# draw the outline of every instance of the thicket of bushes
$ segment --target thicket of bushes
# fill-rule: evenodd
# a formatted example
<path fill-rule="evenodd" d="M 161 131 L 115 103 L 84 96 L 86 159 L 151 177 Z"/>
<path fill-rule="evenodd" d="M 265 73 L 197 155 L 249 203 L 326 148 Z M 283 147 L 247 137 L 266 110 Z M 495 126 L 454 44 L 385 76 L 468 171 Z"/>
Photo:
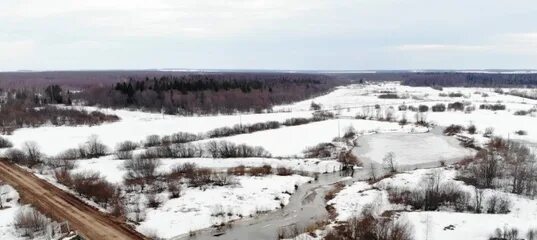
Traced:
<path fill-rule="evenodd" d="M 19 210 L 18 210 L 13 220 L 15 228 L 25 237 L 32 239 L 36 238 L 41 235 L 45 235 L 45 232 L 50 224 L 52 224 L 51 220 L 36 210 L 30 207 L 23 207 Z"/>
<path fill-rule="evenodd" d="M 537 158 L 532 152 L 530 148 L 521 143 L 514 141 L 509 141 L 499 138 L 493 138 L 486 144 L 485 148 L 481 149 L 474 157 L 463 163 L 459 164 L 459 174 L 458 178 L 468 184 L 473 185 L 479 188 L 502 188 L 516 194 L 522 194 L 530 196 L 537 196 L 537 176 L 535 173 L 537 170 Z"/>
<path fill-rule="evenodd" d="M 9 148 L 13 147 L 13 144 L 8 140 L 2 137 L 0 137 L 0 149 L 3 148 Z"/>
<path fill-rule="evenodd" d="M 526 238 L 524 239 L 521 235 L 520 230 L 514 227 L 510 228 L 509 229 L 506 225 L 502 228 L 497 228 L 493 234 L 489 238 L 489 240 L 522 240 L 520 239 L 528 240 L 537 240 L 537 228 L 532 229 L 528 230 L 526 234 L 525 233 Z"/>
<path fill-rule="evenodd" d="M 330 230 L 324 238 L 326 240 L 400 240 L 410 240 L 414 239 L 412 226 L 409 223 L 401 221 L 396 221 L 389 217 L 377 217 L 371 214 L 367 214 L 358 218 L 353 218 L 342 224 L 337 226 Z"/>
<path fill-rule="evenodd" d="M 40 150 L 39 146 L 34 142 L 24 142 L 22 150 L 16 149 L 9 149 L 5 151 L 4 156 L 7 160 L 13 163 L 19 164 L 31 168 L 42 163 L 43 161 L 43 155 Z"/>
<path fill-rule="evenodd" d="M 249 146 L 245 144 L 236 144 L 226 141 L 211 141 L 205 144 L 205 149 L 210 157 L 215 158 L 233 158 L 256 157 L 269 157 L 272 155 L 262 147 L 255 147 Z"/>
<path fill-rule="evenodd" d="M 9 134 L 18 128 L 29 127 L 37 127 L 46 124 L 51 124 L 56 126 L 97 125 L 106 122 L 112 122 L 120 120 L 117 116 L 105 114 L 97 111 L 89 112 L 81 110 L 60 108 L 47 105 L 50 101 L 46 95 L 32 90 L 20 90 L 7 92 L 7 99 L 2 105 L 0 109 L 0 133 Z"/>
<path fill-rule="evenodd" d="M 66 169 L 60 169 L 55 171 L 55 176 L 56 180 L 67 187 L 71 188 L 82 196 L 86 197 L 94 201 L 99 204 L 105 208 L 111 203 L 116 193 L 116 186 L 109 182 L 97 172 L 92 172 L 88 171 L 79 173 L 72 174 Z"/>
<path fill-rule="evenodd" d="M 505 110 L 506 108 L 507 107 L 503 104 L 499 104 L 500 103 L 496 104 L 481 104 L 479 107 L 479 109 L 490 110 L 496 111 L 499 110 Z"/>

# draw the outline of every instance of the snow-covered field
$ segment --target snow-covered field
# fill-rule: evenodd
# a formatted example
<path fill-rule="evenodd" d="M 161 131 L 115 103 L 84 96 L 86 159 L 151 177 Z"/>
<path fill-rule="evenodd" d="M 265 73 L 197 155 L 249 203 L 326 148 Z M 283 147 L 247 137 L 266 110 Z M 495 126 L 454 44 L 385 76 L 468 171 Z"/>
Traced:
<path fill-rule="evenodd" d="M 62 126 L 58 127 L 52 126 L 46 126 L 35 128 L 25 128 L 16 130 L 12 135 L 1 136 L 8 139 L 17 147 L 22 147 L 23 143 L 27 141 L 35 141 L 40 147 L 44 154 L 51 155 L 55 155 L 69 148 L 75 148 L 86 142 L 91 135 L 97 135 L 102 142 L 110 148 L 114 148 L 117 143 L 127 140 L 134 141 L 142 141 L 148 136 L 153 134 L 162 135 L 170 135 L 177 132 L 203 133 L 216 128 L 241 124 L 250 124 L 269 121 L 278 121 L 282 122 L 289 118 L 298 117 L 312 117 L 310 112 L 269 113 L 259 114 L 230 115 L 210 116 L 197 116 L 187 117 L 157 114 L 138 111 L 99 109 L 104 113 L 117 115 L 121 120 L 117 122 L 104 124 L 96 126 Z M 81 107 L 87 110 L 94 110 L 97 108 L 89 107 Z"/>
<path fill-rule="evenodd" d="M 287 105 L 275 106 L 274 110 L 280 112 L 256 114 L 182 117 L 136 111 L 103 109 L 98 109 L 109 114 L 114 114 L 120 117 L 121 121 L 95 126 L 61 127 L 48 126 L 18 129 L 12 135 L 2 136 L 13 142 L 16 147 L 21 147 L 25 141 L 35 141 L 46 155 L 54 155 L 68 148 L 74 148 L 85 142 L 92 135 L 97 135 L 103 143 L 112 149 L 119 142 L 127 140 L 142 141 L 150 134 L 169 135 L 176 132 L 202 133 L 215 128 L 240 124 L 248 124 L 269 121 L 282 121 L 295 117 L 311 117 L 310 106 L 312 102 L 321 104 L 324 109 L 340 109 L 335 111 L 342 116 L 353 117 L 364 111 L 364 106 L 380 105 L 383 111 L 390 106 L 396 107 L 403 104 L 416 106 L 422 104 L 430 106 L 439 103 L 448 103 L 458 101 L 469 102 L 478 109 L 470 113 L 450 111 L 442 112 L 427 112 L 425 116 L 426 120 L 442 126 L 453 124 L 469 125 L 474 123 L 480 133 L 484 132 L 486 128 L 492 127 L 497 135 L 525 140 L 537 143 L 537 127 L 535 113 L 525 116 L 514 116 L 516 110 L 528 110 L 537 106 L 537 101 L 514 96 L 496 93 L 492 88 L 445 88 L 441 91 L 426 87 L 416 87 L 402 86 L 397 83 L 381 83 L 377 84 L 343 86 L 328 94 L 311 99 Z M 352 125 L 357 129 L 365 131 L 382 130 L 392 130 L 397 128 L 396 123 L 380 123 L 376 121 L 355 121 L 345 120 L 337 121 L 328 121 L 237 136 L 226 138 L 231 141 L 263 146 L 277 156 L 300 155 L 301 151 L 306 147 L 330 140 L 338 135 L 338 130 L 344 131 L 347 126 Z M 479 105 L 483 103 L 491 104 L 500 103 L 507 105 L 507 110 L 496 111 L 479 110 Z M 380 92 L 395 92 L 405 98 L 395 99 L 379 99 Z M 414 121 L 414 113 L 409 111 L 395 111 L 395 118 L 401 118 L 404 114 L 409 121 Z M 461 93 L 463 97 L 447 97 L 440 94 Z M 523 136 L 513 134 L 520 129 L 528 132 Z M 87 110 L 97 110 L 92 107 L 82 107 Z"/>
<path fill-rule="evenodd" d="M 303 151 L 320 143 L 331 142 L 335 137 L 342 136 L 349 127 L 353 127 L 359 134 L 368 134 L 382 132 L 402 132 L 406 133 L 413 132 L 421 132 L 426 131 L 426 128 L 418 127 L 409 125 L 402 127 L 395 122 L 384 122 L 367 120 L 349 119 L 329 120 L 291 127 L 286 127 L 270 130 L 238 135 L 217 139 L 210 140 L 225 140 L 240 144 L 246 144 L 254 146 L 262 146 L 275 157 L 284 157 L 303 156 Z"/>
<path fill-rule="evenodd" d="M 365 159 L 382 164 L 384 158 L 388 152 L 393 152 L 396 165 L 407 165 L 429 163 L 434 162 L 459 160 L 466 156 L 473 154 L 473 151 L 460 146 L 459 142 L 454 138 L 443 136 L 438 134 L 428 133 L 405 134 L 403 133 L 386 133 L 382 134 L 367 135 L 358 138 L 358 147 L 355 151 L 360 159 Z"/>
<path fill-rule="evenodd" d="M 189 163 L 193 163 L 200 167 L 204 167 L 223 171 L 235 166 L 243 165 L 246 167 L 258 167 L 266 164 L 270 165 L 274 168 L 281 167 L 285 167 L 297 171 L 301 171 L 311 173 L 325 173 L 339 171 L 341 166 L 337 161 L 333 160 L 303 159 L 287 159 L 265 158 L 233 158 L 223 159 L 201 158 L 186 158 L 182 159 L 160 159 L 161 165 L 157 171 L 164 173 L 169 172 L 172 167 L 179 164 Z M 115 160 L 113 155 L 99 158 L 84 160 L 76 160 L 76 166 L 72 173 L 87 171 L 94 171 L 98 172 L 109 181 L 113 183 L 121 183 L 126 172 L 123 167 L 125 160 Z"/>
<path fill-rule="evenodd" d="M 18 194 L 11 186 L 7 185 L 0 185 L 0 201 L 3 201 L 4 208 L 0 208 L 0 239 L 13 240 L 21 239 L 25 239 L 24 237 L 20 237 L 16 230 L 13 222 L 18 211 L 21 207 L 18 202 L 19 198 Z"/>
<path fill-rule="evenodd" d="M 506 214 L 477 214 L 469 212 L 455 212 L 447 210 L 433 211 L 415 211 L 409 212 L 403 211 L 398 219 L 407 220 L 413 227 L 414 239 L 421 240 L 481 239 L 488 239 L 494 232 L 496 228 L 517 227 L 523 236 L 529 229 L 537 228 L 537 201 L 518 195 L 492 190 L 485 190 L 483 196 L 485 206 L 487 200 L 492 194 L 503 196 L 511 200 L 510 212 Z M 346 187 L 333 199 L 327 203 L 334 206 L 338 214 L 337 219 L 343 221 L 361 214 L 364 207 L 373 208 L 379 214 L 387 210 L 405 210 L 405 207 L 389 203 L 387 190 L 396 187 L 406 189 L 417 189 L 421 188 L 423 178 L 437 172 L 441 173 L 441 182 L 457 185 L 464 191 L 470 194 L 471 198 L 475 198 L 474 188 L 454 179 L 456 175 L 456 170 L 436 169 L 423 169 L 397 174 L 392 177 L 384 179 L 372 185 L 365 182 L 358 182 Z M 453 229 L 444 228 L 453 225 Z"/>
<path fill-rule="evenodd" d="M 353 119 L 358 114 L 362 114 L 366 111 L 375 112 L 374 105 L 378 104 L 383 114 L 392 105 L 396 121 L 404 116 L 411 122 L 415 122 L 414 112 L 396 110 L 403 104 L 416 106 L 463 101 L 476 106 L 476 110 L 468 113 L 451 111 L 441 112 L 428 112 L 424 114 L 425 120 L 441 126 L 475 124 L 479 133 L 474 135 L 480 141 L 486 128 L 494 128 L 494 135 L 520 139 L 537 144 L 537 120 L 534 113 L 524 116 L 514 116 L 516 110 L 528 110 L 537 106 L 537 101 L 497 93 L 492 89 L 470 88 L 445 88 L 441 91 L 426 87 L 399 86 L 396 82 L 371 85 L 355 85 L 340 87 L 329 94 L 305 101 L 274 107 L 275 113 L 186 117 L 165 115 L 136 111 L 99 109 L 106 113 L 120 116 L 121 121 L 95 126 L 63 127 L 46 126 L 20 129 L 5 138 L 11 141 L 19 148 L 27 141 L 35 141 L 40 147 L 44 154 L 51 156 L 84 143 L 91 135 L 95 135 L 110 148 L 125 140 L 141 142 L 149 135 L 168 135 L 178 132 L 202 133 L 220 127 L 271 121 L 281 122 L 294 117 L 311 118 L 311 102 L 320 103 L 324 109 L 333 109 L 341 118 L 238 135 L 210 140 L 225 140 L 236 143 L 263 147 L 276 158 L 237 158 L 223 159 L 201 158 L 177 159 L 160 159 L 162 165 L 158 168 L 158 172 L 167 172 L 175 165 L 189 162 L 219 171 L 238 166 L 256 167 L 268 164 L 274 168 L 285 167 L 298 171 L 313 173 L 337 172 L 341 166 L 336 160 L 302 159 L 304 149 L 324 142 L 329 142 L 352 126 L 359 135 L 357 153 L 360 159 L 381 163 L 387 152 L 394 152 L 396 163 L 400 165 L 448 161 L 474 153 L 461 147 L 455 138 L 442 136 L 437 133 L 425 133 L 429 129 L 411 124 L 402 126 L 395 122 Z M 269 175 L 264 177 L 240 176 L 235 186 L 210 186 L 206 189 L 184 187 L 180 198 L 168 199 L 166 192 L 160 193 L 163 204 L 155 209 L 144 209 L 146 217 L 137 227 L 140 232 L 167 238 L 243 217 L 253 216 L 260 212 L 273 210 L 286 204 L 295 187 L 312 179 L 300 175 L 285 176 Z M 482 239 L 488 237 L 497 227 L 515 226 L 524 231 L 537 219 L 537 201 L 509 195 L 513 202 L 512 213 L 500 215 L 445 212 L 406 212 L 401 215 L 414 225 L 416 239 L 464 239 Z M 401 210 L 402 206 L 395 206 L 389 203 L 386 188 L 392 186 L 417 187 L 421 178 L 434 170 L 417 170 L 385 179 L 372 186 L 363 182 L 358 182 L 344 189 L 328 203 L 334 206 L 338 214 L 337 220 L 345 220 L 360 213 L 364 207 L 372 202 L 378 212 L 392 209 Z M 97 171 L 110 182 L 120 184 L 126 171 L 123 167 L 124 160 L 118 160 L 112 155 L 95 159 L 77 160 L 73 173 L 85 171 Z M 0 239 L 8 239 L 12 226 L 5 221 L 16 207 L 0 210 Z M 498 111 L 478 110 L 481 103 L 503 103 L 508 109 Z M 452 181 L 470 192 L 467 186 L 453 180 L 454 170 L 443 170 L 445 181 Z M 381 99 L 377 97 L 384 92 L 395 92 L 405 98 L 395 99 Z M 441 94 L 462 93 L 462 97 L 439 96 Z M 43 173 L 46 180 L 54 181 L 51 173 Z M 525 130 L 528 135 L 514 135 L 517 130 Z M 447 225 L 455 225 L 455 230 L 443 230 Z M 486 227 L 479 227 L 481 223 L 486 223 Z M 84 107 L 89 111 L 95 108 Z"/>
<path fill-rule="evenodd" d="M 255 215 L 259 213 L 275 210 L 288 203 L 290 196 L 295 190 L 295 185 L 300 185 L 313 179 L 297 175 L 287 176 L 247 177 L 237 177 L 238 183 L 237 187 L 214 187 L 204 190 L 197 188 L 187 188 L 180 198 L 166 201 L 163 205 L 156 209 L 147 210 L 146 220 L 141 223 L 136 229 L 143 233 L 155 233 L 160 237 L 168 238 L 184 234 L 200 229 L 205 228 L 225 222 Z M 220 214 L 224 216 L 214 216 Z"/>
<path fill-rule="evenodd" d="M 328 94 L 316 98 L 287 105 L 278 106 L 273 109 L 279 111 L 305 111 L 310 108 L 311 103 L 314 102 L 322 105 L 323 109 L 336 109 L 343 116 L 353 116 L 364 111 L 364 106 L 381 105 L 383 110 L 390 106 L 397 107 L 403 104 L 417 106 L 421 104 L 431 106 L 439 103 L 468 102 L 476 107 L 476 110 L 470 113 L 466 113 L 459 111 L 433 112 L 429 111 L 424 115 L 427 121 L 443 126 L 448 126 L 452 124 L 459 124 L 464 126 L 475 124 L 479 132 L 484 132 L 486 128 L 493 127 L 495 135 L 537 143 L 537 121 L 535 113 L 524 116 L 515 116 L 514 112 L 518 110 L 529 110 L 537 107 L 537 100 L 533 100 L 515 96 L 496 93 L 492 88 L 443 88 L 443 92 L 429 87 L 418 87 L 402 86 L 397 83 L 379 83 L 379 84 L 343 86 Z M 506 105 L 506 110 L 493 111 L 479 109 L 479 104 L 495 104 L 500 103 Z M 383 92 L 396 92 L 400 96 L 407 97 L 398 99 L 381 99 L 377 97 Z M 406 111 L 406 118 L 410 121 L 415 121 L 413 112 Z M 462 97 L 439 96 L 443 94 L 456 93 L 462 93 Z M 519 130 L 527 130 L 527 135 L 521 136 L 514 133 Z M 404 112 L 396 110 L 395 117 L 401 118 Z M 507 92 L 513 89 L 502 89 Z"/>

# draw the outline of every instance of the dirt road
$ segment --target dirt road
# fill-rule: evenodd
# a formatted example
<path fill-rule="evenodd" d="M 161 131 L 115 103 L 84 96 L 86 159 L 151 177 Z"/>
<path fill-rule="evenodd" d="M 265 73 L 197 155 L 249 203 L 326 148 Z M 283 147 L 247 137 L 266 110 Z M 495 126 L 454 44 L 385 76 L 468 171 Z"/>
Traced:
<path fill-rule="evenodd" d="M 17 190 L 23 202 L 31 204 L 32 206 L 56 219 L 68 221 L 72 228 L 76 229 L 85 239 L 97 240 L 118 239 L 124 240 L 135 239 L 148 239 L 122 222 L 114 220 L 96 209 L 84 203 L 84 202 L 72 195 L 39 178 L 15 165 L 0 160 L 0 178 Z"/>

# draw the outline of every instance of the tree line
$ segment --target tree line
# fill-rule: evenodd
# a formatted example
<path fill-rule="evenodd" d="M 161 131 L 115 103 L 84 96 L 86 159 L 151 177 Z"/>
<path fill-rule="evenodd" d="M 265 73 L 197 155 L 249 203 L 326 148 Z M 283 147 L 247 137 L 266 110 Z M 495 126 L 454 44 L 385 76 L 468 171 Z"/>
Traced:
<path fill-rule="evenodd" d="M 274 105 L 303 100 L 325 93 L 334 87 L 349 82 L 342 80 L 334 80 L 330 77 L 318 74 L 256 73 L 220 73 L 218 74 L 195 74 L 179 76 L 159 76 L 131 77 L 126 80 L 110 85 L 95 86 L 76 94 L 74 98 L 86 104 L 115 108 L 132 108 L 155 112 L 163 112 L 169 114 L 180 114 L 184 115 L 199 114 L 232 113 L 237 111 L 258 112 L 269 109 Z"/>
<path fill-rule="evenodd" d="M 403 85 L 414 86 L 435 86 L 454 87 L 456 86 L 475 87 L 533 87 L 537 86 L 537 74 L 509 74 L 493 73 L 495 74 L 487 73 L 469 73 L 441 72 L 436 72 L 434 73 L 417 73 L 406 76 L 402 83 Z"/>

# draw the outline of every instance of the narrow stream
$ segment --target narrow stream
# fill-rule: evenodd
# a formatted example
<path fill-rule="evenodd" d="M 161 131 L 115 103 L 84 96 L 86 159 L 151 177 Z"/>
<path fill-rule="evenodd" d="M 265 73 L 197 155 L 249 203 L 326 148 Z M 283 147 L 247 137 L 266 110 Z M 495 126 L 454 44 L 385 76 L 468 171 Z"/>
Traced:
<path fill-rule="evenodd" d="M 370 178 L 370 165 L 373 164 L 377 177 L 385 174 L 386 172 L 379 163 L 364 162 L 364 169 L 357 169 L 352 177 L 342 176 L 340 172 L 321 174 L 317 181 L 301 185 L 295 193 L 291 196 L 289 204 L 282 209 L 248 218 L 242 219 L 232 223 L 231 227 L 222 232 L 213 228 L 209 228 L 198 231 L 195 236 L 181 235 L 171 239 L 201 239 L 236 240 L 244 239 L 271 240 L 277 239 L 279 228 L 296 225 L 300 229 L 304 228 L 318 220 L 327 219 L 328 215 L 326 208 L 325 195 L 333 186 L 336 182 L 342 182 L 348 185 L 352 184 L 353 182 L 366 180 Z M 399 170 L 410 170 L 418 168 L 426 168 L 439 167 L 440 163 L 437 161 L 434 162 L 399 166 Z M 428 133 L 421 134 L 431 134 L 446 137 L 442 135 L 440 130 L 436 129 Z M 456 159 L 450 159 L 446 162 L 451 162 Z M 356 156 L 356 149 L 355 147 L 353 151 Z"/>

